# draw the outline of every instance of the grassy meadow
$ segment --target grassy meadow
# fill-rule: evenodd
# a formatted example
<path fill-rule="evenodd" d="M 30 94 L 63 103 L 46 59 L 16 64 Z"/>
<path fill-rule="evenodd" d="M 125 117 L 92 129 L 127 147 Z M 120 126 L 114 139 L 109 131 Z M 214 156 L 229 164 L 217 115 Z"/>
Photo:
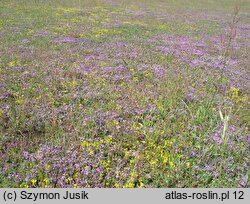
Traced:
<path fill-rule="evenodd" d="M 229 187 L 250 187 L 250 57 L 250 0 L 76 0 L 0 0 L 0 187 L 57 187 L 76 188 L 80 187 L 111 188 Z"/>

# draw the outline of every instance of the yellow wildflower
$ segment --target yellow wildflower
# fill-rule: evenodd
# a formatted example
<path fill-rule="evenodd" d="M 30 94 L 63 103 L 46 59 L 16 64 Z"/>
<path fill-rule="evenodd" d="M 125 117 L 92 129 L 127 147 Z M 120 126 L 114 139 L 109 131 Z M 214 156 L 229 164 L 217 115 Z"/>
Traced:
<path fill-rule="evenodd" d="M 36 184 L 37 180 L 36 179 L 32 179 L 31 182 L 33 186 Z"/>

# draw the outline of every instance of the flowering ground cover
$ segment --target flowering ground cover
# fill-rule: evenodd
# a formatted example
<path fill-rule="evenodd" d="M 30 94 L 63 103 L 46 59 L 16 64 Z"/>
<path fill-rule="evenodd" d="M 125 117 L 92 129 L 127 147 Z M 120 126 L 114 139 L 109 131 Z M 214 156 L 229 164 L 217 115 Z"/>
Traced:
<path fill-rule="evenodd" d="M 249 130 L 250 120 L 249 104 L 250 84 L 250 5 L 248 0 L 235 1 L 231 0 L 208 1 L 204 0 L 154 0 L 122 0 L 0 0 L 0 187 L 101 187 L 122 188 L 176 187 L 250 187 L 250 134 Z"/>

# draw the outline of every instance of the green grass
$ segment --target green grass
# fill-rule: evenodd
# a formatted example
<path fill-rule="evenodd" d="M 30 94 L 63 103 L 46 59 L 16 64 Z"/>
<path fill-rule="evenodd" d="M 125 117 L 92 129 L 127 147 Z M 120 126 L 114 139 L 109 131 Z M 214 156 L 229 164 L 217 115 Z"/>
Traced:
<path fill-rule="evenodd" d="M 53 0 L 49 1 L 35 0 L 8 1 L 0 0 L 0 162 L 1 166 L 0 187 L 249 187 L 249 94 L 246 56 L 249 55 L 247 31 L 240 27 L 249 27 L 248 14 L 250 8 L 246 0 L 237 1 L 229 0 L 212 1 L 198 0 L 119 1 L 105 0 Z M 221 61 L 228 39 L 225 32 L 231 20 L 235 4 L 239 5 L 241 21 L 227 57 L 229 65 Z M 226 122 L 220 117 L 220 112 L 224 117 L 229 116 L 228 126 L 223 133 Z M 55 176 L 55 170 L 49 167 L 53 163 L 62 173 Z M 79 173 L 89 168 L 90 174 Z M 65 177 L 59 184 L 52 180 L 61 180 L 64 173 Z M 67 166 L 61 163 L 63 158 Z M 71 164 L 78 164 L 77 168 Z M 85 179 L 88 183 L 82 184 Z"/>

